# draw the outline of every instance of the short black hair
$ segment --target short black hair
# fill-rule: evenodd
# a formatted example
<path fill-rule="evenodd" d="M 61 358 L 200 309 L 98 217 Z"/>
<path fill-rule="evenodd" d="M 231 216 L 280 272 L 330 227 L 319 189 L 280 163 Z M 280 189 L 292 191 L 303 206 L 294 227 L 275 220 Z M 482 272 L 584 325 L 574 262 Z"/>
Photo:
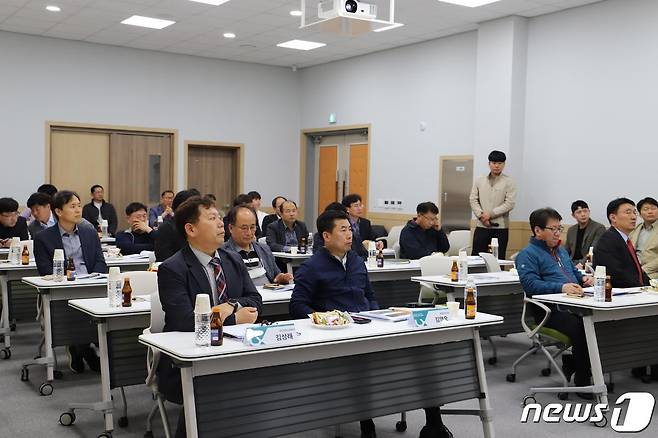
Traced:
<path fill-rule="evenodd" d="M 283 207 L 285 204 L 286 203 L 291 203 L 296 207 L 294 208 L 298 208 L 298 207 L 295 201 L 287 199 L 279 206 L 279 210 L 282 214 L 283 212 Z"/>
<path fill-rule="evenodd" d="M 630 198 L 620 197 L 609 202 L 606 209 L 607 217 L 610 223 L 611 223 L 610 215 L 618 212 L 620 206 L 624 204 L 629 204 L 635 206 L 635 203 Z"/>
<path fill-rule="evenodd" d="M 44 193 L 48 195 L 52 198 L 58 190 L 54 185 L 46 183 L 38 187 L 37 192 L 42 193 Z"/>
<path fill-rule="evenodd" d="M 547 224 L 549 219 L 554 219 L 560 221 L 562 220 L 562 216 L 554 209 L 549 207 L 539 209 L 535 210 L 530 214 L 529 221 L 531 230 L 534 237 L 535 233 L 534 228 L 537 227 L 544 229 Z"/>
<path fill-rule="evenodd" d="M 572 215 L 577 209 L 581 208 L 585 209 L 589 209 L 589 207 L 587 203 L 583 200 L 575 200 L 571 205 L 571 209 Z"/>
<path fill-rule="evenodd" d="M 185 225 L 188 223 L 194 224 L 198 222 L 200 214 L 199 208 L 202 207 L 208 209 L 215 206 L 214 202 L 209 197 L 193 196 L 183 202 L 175 211 L 174 217 L 175 219 L 177 229 L 180 234 L 187 239 L 187 235 L 185 231 Z"/>
<path fill-rule="evenodd" d="M 56 209 L 63 209 L 63 206 L 71 201 L 72 198 L 75 197 L 80 201 L 80 197 L 76 192 L 68 190 L 63 190 L 58 192 L 53 196 L 52 201 L 52 206 L 53 212 L 57 217 Z"/>
<path fill-rule="evenodd" d="M 432 202 L 423 202 L 419 204 L 418 204 L 416 208 L 417 215 L 418 214 L 425 214 L 430 212 L 434 214 L 438 214 L 439 210 L 437 206 Z"/>
<path fill-rule="evenodd" d="M 498 150 L 494 150 L 489 153 L 488 157 L 488 161 L 491 162 L 506 162 L 506 154 L 503 152 Z"/>
<path fill-rule="evenodd" d="M 347 213 L 347 207 L 342 203 L 336 202 L 332 202 L 325 207 L 324 211 L 334 210 L 335 211 L 341 211 L 345 213 Z"/>
<path fill-rule="evenodd" d="M 96 188 L 100 188 L 104 190 L 103 186 L 102 186 L 98 184 L 95 184 L 91 186 L 90 193 L 93 194 Z"/>
<path fill-rule="evenodd" d="M 37 205 L 41 206 L 50 205 L 53 199 L 48 194 L 40 192 L 36 192 L 29 197 L 27 201 L 27 207 L 30 208 Z"/>
<path fill-rule="evenodd" d="M 7 197 L 3 198 L 0 198 L 0 214 L 17 212 L 19 206 L 18 202 L 14 199 L 12 198 Z"/>
<path fill-rule="evenodd" d="M 165 194 L 170 193 L 173 195 L 174 195 L 174 192 L 172 190 L 166 189 L 168 190 L 164 190 L 161 194 L 161 197 L 164 197 Z"/>
<path fill-rule="evenodd" d="M 235 225 L 237 217 L 238 212 L 242 209 L 244 209 L 248 210 L 253 214 L 256 221 L 257 223 L 258 219 L 258 218 L 255 210 L 250 206 L 245 204 L 240 204 L 242 205 L 235 206 L 231 208 L 226 218 L 228 223 L 232 225 Z"/>
<path fill-rule="evenodd" d="M 251 191 L 246 194 L 251 197 L 252 200 L 256 199 L 258 200 L 262 199 L 260 193 L 256 191 Z"/>
<path fill-rule="evenodd" d="M 204 195 L 209 198 L 215 202 L 217 201 L 217 199 L 215 195 L 211 193 L 207 193 L 209 194 Z"/>
<path fill-rule="evenodd" d="M 641 210 L 644 205 L 647 204 L 653 205 L 658 208 L 658 201 L 655 199 L 651 197 L 646 197 L 644 198 L 638 202 L 637 207 L 638 210 Z"/>
<path fill-rule="evenodd" d="M 276 209 L 276 204 L 278 199 L 283 199 L 284 201 L 288 200 L 284 197 L 279 195 L 279 196 L 274 197 L 271 203 L 272 207 Z"/>
<path fill-rule="evenodd" d="M 354 203 L 358 202 L 362 202 L 362 197 L 358 194 L 353 193 L 345 196 L 342 200 L 342 205 L 343 205 L 347 208 L 348 208 Z"/>
<path fill-rule="evenodd" d="M 242 193 L 244 194 L 239 194 L 233 201 L 233 206 L 239 206 L 237 205 L 247 204 L 251 203 L 252 199 L 249 195 Z"/>
<path fill-rule="evenodd" d="M 322 237 L 322 233 L 326 231 L 331 233 L 335 225 L 335 221 L 343 219 L 349 221 L 347 213 L 341 211 L 335 210 L 326 210 L 317 217 L 316 224 L 318 232 Z"/>
<path fill-rule="evenodd" d="M 143 210 L 148 213 L 148 209 L 147 206 L 142 203 L 138 202 L 132 202 L 130 203 L 129 203 L 125 210 L 126 215 L 130 215 L 135 212 L 141 210 Z"/>
<path fill-rule="evenodd" d="M 192 189 L 184 190 L 180 191 L 176 194 L 172 203 L 172 209 L 175 211 L 182 203 L 188 199 L 193 196 L 200 196 L 200 192 L 194 188 L 190 188 Z"/>

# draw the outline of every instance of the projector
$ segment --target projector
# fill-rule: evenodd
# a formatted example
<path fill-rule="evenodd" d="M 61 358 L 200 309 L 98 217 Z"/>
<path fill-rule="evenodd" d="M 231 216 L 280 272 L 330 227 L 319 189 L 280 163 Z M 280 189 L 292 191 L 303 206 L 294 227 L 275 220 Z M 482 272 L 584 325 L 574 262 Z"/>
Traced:
<path fill-rule="evenodd" d="M 338 17 L 365 19 L 376 19 L 377 13 L 377 5 L 363 2 L 358 0 L 325 0 L 318 3 L 318 18 L 323 19 L 330 19 Z"/>

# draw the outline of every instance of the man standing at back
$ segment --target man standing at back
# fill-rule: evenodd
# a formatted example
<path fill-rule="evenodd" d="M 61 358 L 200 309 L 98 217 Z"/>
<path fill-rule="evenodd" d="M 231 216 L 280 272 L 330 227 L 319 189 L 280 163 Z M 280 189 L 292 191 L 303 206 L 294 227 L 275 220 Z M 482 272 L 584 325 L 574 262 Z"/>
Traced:
<path fill-rule="evenodd" d="M 95 228 L 101 225 L 102 220 L 108 220 L 108 232 L 111 236 L 115 235 L 118 223 L 116 211 L 113 205 L 104 201 L 104 188 L 100 185 L 97 184 L 92 186 L 90 190 L 92 198 L 91 202 L 90 202 L 83 207 L 82 217 L 92 224 Z"/>
<path fill-rule="evenodd" d="M 505 258 L 509 232 L 509 212 L 515 207 L 516 191 L 516 185 L 512 178 L 502 173 L 505 167 L 506 159 L 505 152 L 494 150 L 488 155 L 490 173 L 477 178 L 474 182 L 469 199 L 472 210 L 478 220 L 473 238 L 472 254 L 477 255 L 481 252 L 489 252 L 489 245 L 492 238 L 497 238 L 499 245 L 499 258 Z"/>
<path fill-rule="evenodd" d="M 572 203 L 571 208 L 573 218 L 578 222 L 569 228 L 567 232 L 566 242 L 564 245 L 573 262 L 579 270 L 584 268 L 584 267 L 589 248 L 594 246 L 600 237 L 605 231 L 605 227 L 601 224 L 591 219 L 588 204 L 582 200 L 578 200 Z"/>

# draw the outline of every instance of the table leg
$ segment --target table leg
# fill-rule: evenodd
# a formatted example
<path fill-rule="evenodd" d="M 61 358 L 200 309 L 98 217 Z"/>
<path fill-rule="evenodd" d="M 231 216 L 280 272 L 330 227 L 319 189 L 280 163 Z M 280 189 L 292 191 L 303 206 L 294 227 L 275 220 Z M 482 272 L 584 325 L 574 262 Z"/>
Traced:
<path fill-rule="evenodd" d="M 196 414 L 194 389 L 193 380 L 193 367 L 185 367 L 181 369 L 181 376 L 183 396 L 184 409 L 186 428 L 187 438 L 198 438 L 197 421 Z"/>
<path fill-rule="evenodd" d="M 290 259 L 290 261 L 288 261 L 286 266 L 287 268 L 287 272 L 291 274 L 293 273 L 293 263 Z"/>
<path fill-rule="evenodd" d="M 9 305 L 8 293 L 8 277 L 5 275 L 0 275 L 0 285 L 2 304 L 2 310 L 1 317 L 2 323 L 0 326 L 0 334 L 4 334 L 4 343 L 5 351 L 8 351 L 11 345 L 10 342 L 10 335 Z"/>
<path fill-rule="evenodd" d="M 599 352 L 597 339 L 592 315 L 583 316 L 584 329 L 586 337 L 591 367 L 593 384 L 594 386 L 593 390 L 594 394 L 599 396 L 599 403 L 606 404 L 608 403 L 607 390 L 604 379 L 602 367 Z"/>
<path fill-rule="evenodd" d="M 486 397 L 478 399 L 478 400 L 484 436 L 486 438 L 494 438 L 495 434 L 493 426 L 493 417 L 488 397 L 488 390 L 481 346 L 480 337 L 478 328 L 473 328 L 473 338 L 475 353 L 475 357 L 481 393 Z"/>
<path fill-rule="evenodd" d="M 52 331 L 51 308 L 50 309 L 51 300 L 49 294 L 42 294 L 43 317 L 44 319 L 43 323 L 44 327 L 44 351 L 46 359 L 47 382 L 52 382 L 54 378 L 54 370 L 55 358 L 52 343 Z"/>
<path fill-rule="evenodd" d="M 110 380 L 109 359 L 109 353 L 107 337 L 107 323 L 104 321 L 97 323 L 99 347 L 99 355 L 101 371 L 101 388 L 102 402 L 107 405 L 107 409 L 104 411 L 105 427 L 106 431 L 113 431 L 113 415 Z"/>

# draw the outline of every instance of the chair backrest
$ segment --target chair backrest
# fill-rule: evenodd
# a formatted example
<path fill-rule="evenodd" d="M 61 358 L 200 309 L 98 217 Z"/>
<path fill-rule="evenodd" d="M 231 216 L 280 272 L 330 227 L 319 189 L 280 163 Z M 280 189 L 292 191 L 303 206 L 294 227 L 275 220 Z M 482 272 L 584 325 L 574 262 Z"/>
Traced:
<path fill-rule="evenodd" d="M 470 230 L 453 230 L 448 236 L 450 248 L 447 254 L 450 256 L 459 254 L 459 250 L 466 247 L 470 245 L 471 234 Z"/>
<path fill-rule="evenodd" d="M 400 247 L 399 242 L 395 242 L 393 245 L 393 249 L 395 253 L 395 257 L 396 259 L 400 257 Z"/>
<path fill-rule="evenodd" d="M 267 237 L 262 237 L 258 239 L 258 242 L 262 244 L 266 244 L 267 243 L 266 238 Z"/>
<path fill-rule="evenodd" d="M 150 295 L 158 291 L 157 278 L 157 273 L 149 271 L 133 271 L 131 272 L 122 273 L 125 277 L 129 277 L 132 290 L 134 295 Z"/>
<path fill-rule="evenodd" d="M 403 228 L 403 226 L 401 225 L 397 225 L 392 227 L 389 231 L 387 238 L 388 243 L 390 248 L 391 247 L 396 243 L 399 242 L 400 235 Z"/>
<path fill-rule="evenodd" d="M 24 247 L 27 246 L 30 256 L 30 258 L 34 258 L 33 247 L 33 240 L 25 240 L 20 242 L 21 246 L 21 252 L 22 252 Z"/>
<path fill-rule="evenodd" d="M 482 252 L 478 254 L 482 257 L 485 262 L 487 268 L 487 272 L 500 272 L 501 270 L 500 264 L 494 255 L 490 253 L 488 253 Z"/>
<path fill-rule="evenodd" d="M 422 257 L 419 261 L 422 276 L 439 275 L 449 275 L 451 271 L 452 261 L 449 257 L 442 255 L 435 254 L 433 255 Z M 429 299 L 433 300 L 436 296 L 436 292 L 431 288 L 421 285 L 419 296 L 419 302 Z"/>
<path fill-rule="evenodd" d="M 151 294 L 151 313 L 150 311 L 151 319 L 150 326 L 146 330 L 150 333 L 160 333 L 163 331 L 165 322 L 164 313 L 159 297 L 158 291 L 157 290 Z"/>

